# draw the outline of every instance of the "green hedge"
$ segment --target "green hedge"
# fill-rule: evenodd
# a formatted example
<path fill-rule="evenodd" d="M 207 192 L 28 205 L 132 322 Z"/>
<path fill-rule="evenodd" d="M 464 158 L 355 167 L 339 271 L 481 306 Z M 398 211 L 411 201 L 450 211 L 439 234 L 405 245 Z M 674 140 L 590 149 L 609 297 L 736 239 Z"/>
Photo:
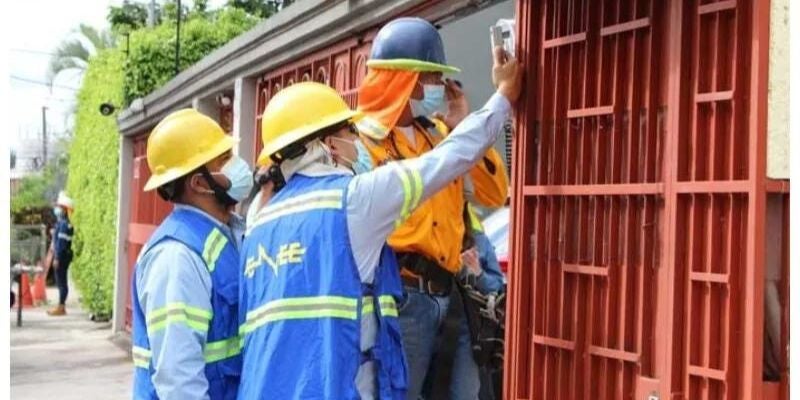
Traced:
<path fill-rule="evenodd" d="M 175 21 L 167 20 L 166 22 L 153 28 L 146 28 L 135 31 L 130 35 L 130 53 L 125 66 L 125 104 L 129 104 L 135 98 L 145 96 L 175 77 L 175 44 L 176 30 Z M 190 15 L 189 20 L 181 25 L 179 68 L 182 70 L 197 62 L 235 37 L 253 27 L 260 20 L 240 9 L 226 8 L 212 13 L 207 18 L 200 15 Z"/>
<path fill-rule="evenodd" d="M 110 315 L 113 305 L 113 290 L 115 263 L 116 218 L 118 178 L 118 161 L 120 134 L 117 128 L 115 116 L 102 116 L 97 109 L 103 103 L 121 104 L 123 97 L 123 53 L 116 49 L 102 51 L 90 59 L 78 96 L 75 132 L 69 151 L 67 190 L 75 203 L 75 210 L 72 216 L 72 222 L 75 228 L 73 247 L 75 257 L 71 266 L 72 276 L 81 294 L 83 306 L 94 314 Z"/>
<path fill-rule="evenodd" d="M 156 27 L 139 29 L 130 34 L 130 51 L 126 60 L 123 43 L 118 49 L 105 50 L 91 58 L 78 95 L 78 105 L 74 139 L 70 146 L 67 190 L 77 204 L 72 220 L 76 232 L 73 247 L 75 258 L 71 267 L 72 276 L 80 291 L 84 307 L 94 314 L 110 315 L 113 307 L 113 294 L 115 255 L 119 135 L 115 116 L 102 116 L 98 110 L 101 103 L 109 102 L 118 106 L 128 104 L 132 99 L 145 96 L 174 77 L 175 22 L 168 21 Z M 255 25 L 259 20 L 239 9 L 226 8 L 206 15 L 191 15 L 181 29 L 181 48 L 180 69 L 187 68 L 230 40 Z"/>

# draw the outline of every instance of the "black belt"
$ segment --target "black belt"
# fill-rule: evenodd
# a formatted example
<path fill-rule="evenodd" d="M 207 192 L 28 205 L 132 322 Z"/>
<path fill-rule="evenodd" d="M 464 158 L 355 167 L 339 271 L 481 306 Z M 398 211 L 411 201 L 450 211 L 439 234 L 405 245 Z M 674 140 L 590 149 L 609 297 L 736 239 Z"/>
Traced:
<path fill-rule="evenodd" d="M 417 253 L 397 253 L 397 259 L 400 267 L 416 275 L 416 277 L 401 275 L 404 285 L 414 288 L 422 292 L 440 296 L 448 296 L 452 288 L 454 279 L 452 274 L 434 261 L 424 256 Z"/>

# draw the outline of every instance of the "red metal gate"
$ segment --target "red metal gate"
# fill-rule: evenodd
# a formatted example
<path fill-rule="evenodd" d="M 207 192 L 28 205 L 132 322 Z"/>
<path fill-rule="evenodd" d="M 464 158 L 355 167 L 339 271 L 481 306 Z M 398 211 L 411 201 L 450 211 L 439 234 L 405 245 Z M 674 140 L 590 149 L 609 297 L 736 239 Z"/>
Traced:
<path fill-rule="evenodd" d="M 787 354 L 781 351 L 782 388 L 762 382 L 766 208 L 767 192 L 788 199 L 788 182 L 766 180 L 766 79 L 769 1 L 549 0 L 517 3 L 519 50 L 526 67 L 526 96 L 519 107 L 517 137 L 514 144 L 512 257 L 506 379 L 507 399 L 633 398 L 726 399 L 778 397 L 788 398 Z M 787 326 L 788 255 L 782 258 L 783 350 L 788 343 Z M 783 219 L 782 254 L 788 254 L 788 217 Z M 788 201 L 782 202 L 782 215 L 788 216 Z"/>
<path fill-rule="evenodd" d="M 265 106 L 274 95 L 283 88 L 296 82 L 309 81 L 314 81 L 327 84 L 337 90 L 354 109 L 357 105 L 357 89 L 367 71 L 366 62 L 369 56 L 372 41 L 378 29 L 372 29 L 359 37 L 349 38 L 334 45 L 310 54 L 299 60 L 265 74 L 257 80 L 256 125 L 255 151 L 252 155 L 254 161 L 263 147 L 263 143 L 261 139 L 261 119 Z"/>

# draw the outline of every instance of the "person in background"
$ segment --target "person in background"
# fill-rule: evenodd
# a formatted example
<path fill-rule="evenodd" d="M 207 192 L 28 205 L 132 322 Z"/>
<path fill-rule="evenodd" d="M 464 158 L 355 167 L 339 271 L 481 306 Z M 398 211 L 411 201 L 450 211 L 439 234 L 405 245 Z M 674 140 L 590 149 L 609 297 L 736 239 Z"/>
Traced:
<path fill-rule="evenodd" d="M 181 400 L 186 399 L 230 400 L 236 398 L 241 368 L 240 346 L 238 332 L 238 264 L 244 222 L 232 209 L 250 193 L 253 184 L 252 172 L 245 161 L 231 152 L 237 140 L 226 134 L 214 120 L 192 109 L 183 109 L 169 114 L 154 128 L 147 141 L 147 164 L 153 173 L 145 185 L 144 191 L 156 190 L 161 198 L 174 204 L 174 209 L 155 231 L 144 247 L 136 264 L 132 290 L 133 312 L 132 354 L 135 368 L 133 395 L 135 399 Z"/>
<path fill-rule="evenodd" d="M 74 202 L 62 191 L 58 196 L 56 203 L 53 209 L 54 214 L 57 220 L 53 235 L 52 242 L 53 260 L 52 264 L 59 293 L 59 304 L 47 312 L 49 316 L 61 316 L 66 315 L 65 303 L 69 292 L 68 281 L 68 270 L 73 258 L 72 245 L 72 241 L 74 234 L 74 229 L 70 222 L 69 216 L 74 208 Z"/>

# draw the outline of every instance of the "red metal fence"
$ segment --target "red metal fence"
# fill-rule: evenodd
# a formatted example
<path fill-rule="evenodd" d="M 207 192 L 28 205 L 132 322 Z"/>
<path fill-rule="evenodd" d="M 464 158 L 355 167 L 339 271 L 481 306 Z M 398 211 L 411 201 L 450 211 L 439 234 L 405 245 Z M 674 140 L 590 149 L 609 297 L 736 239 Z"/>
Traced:
<path fill-rule="evenodd" d="M 296 82 L 309 81 L 314 81 L 327 84 L 340 92 L 351 107 L 355 108 L 357 104 L 356 91 L 367 71 L 366 62 L 369 56 L 372 41 L 378 29 L 373 29 L 358 37 L 350 38 L 306 56 L 300 60 L 286 65 L 276 70 L 270 71 L 257 80 L 256 125 L 256 142 L 255 151 L 252 156 L 254 161 L 263 146 L 261 135 L 261 118 L 266 105 L 272 97 L 283 88 Z"/>
<path fill-rule="evenodd" d="M 513 172 L 513 228 L 506 372 L 506 399 L 650 398 L 701 399 L 788 398 L 788 297 L 788 183 L 765 178 L 767 50 L 769 17 L 769 1 L 549 0 L 516 2 L 520 53 L 526 67 L 526 95 L 518 109 Z M 763 382 L 765 249 L 767 228 L 780 233 L 780 299 L 783 311 L 780 359 L 780 384 Z M 779 203 L 782 227 L 766 227 L 767 195 L 787 200 Z"/>

